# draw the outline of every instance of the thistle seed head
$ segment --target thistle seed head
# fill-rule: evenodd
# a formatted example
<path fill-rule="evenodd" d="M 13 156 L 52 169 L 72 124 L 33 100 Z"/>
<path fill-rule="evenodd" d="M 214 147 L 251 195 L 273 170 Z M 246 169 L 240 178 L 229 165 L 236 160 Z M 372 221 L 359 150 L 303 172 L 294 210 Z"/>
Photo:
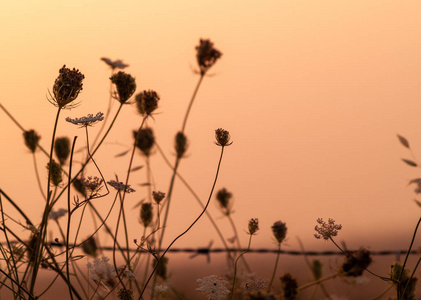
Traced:
<path fill-rule="evenodd" d="M 115 84 L 116 85 L 117 93 L 116 99 L 122 104 L 126 103 L 129 99 L 134 93 L 136 89 L 136 83 L 134 78 L 130 75 L 122 71 L 119 71 L 119 72 L 115 74 L 110 77 L 111 82 Z"/>

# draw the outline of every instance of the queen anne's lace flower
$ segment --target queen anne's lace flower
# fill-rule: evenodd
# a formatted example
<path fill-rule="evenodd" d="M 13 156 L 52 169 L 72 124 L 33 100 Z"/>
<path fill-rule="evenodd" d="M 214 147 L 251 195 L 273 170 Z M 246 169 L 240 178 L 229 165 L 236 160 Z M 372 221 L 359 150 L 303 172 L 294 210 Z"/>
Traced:
<path fill-rule="evenodd" d="M 94 260 L 93 264 L 89 262 L 87 265 L 88 271 L 89 269 L 89 277 L 93 280 L 98 284 L 101 284 L 105 287 L 110 286 L 108 287 L 113 287 L 116 274 L 114 267 L 109 263 L 108 264 L 109 258 L 105 257 L 102 257 Z"/>
<path fill-rule="evenodd" d="M 196 289 L 198 291 L 202 293 L 207 294 L 208 299 L 211 300 L 221 300 L 226 299 L 227 296 L 230 292 L 225 285 L 229 283 L 216 275 L 211 275 L 197 280 L 198 283 L 200 283 L 200 287 Z"/>
<path fill-rule="evenodd" d="M 118 60 L 113 61 L 110 59 L 106 57 L 102 57 L 101 60 L 103 61 L 113 69 L 123 69 L 129 66 L 128 64 L 123 63 L 123 61 L 118 59 Z"/>
<path fill-rule="evenodd" d="M 126 185 L 122 182 L 118 182 L 114 180 L 111 180 L 107 182 L 109 185 L 120 191 L 124 191 L 125 189 L 126 193 L 128 193 L 134 192 L 136 191 L 129 186 L 131 185 Z"/>
<path fill-rule="evenodd" d="M 50 211 L 48 218 L 50 219 L 57 220 L 61 217 L 65 215 L 67 212 L 67 210 L 62 208 L 59 209 L 55 211 Z"/>
<path fill-rule="evenodd" d="M 91 126 L 96 123 L 105 119 L 102 112 L 98 112 L 94 117 L 93 114 L 89 114 L 86 116 L 79 118 L 75 118 L 73 119 L 69 117 L 66 118 L 66 121 L 76 125 L 80 125 L 82 127 Z"/>
<path fill-rule="evenodd" d="M 318 233 L 314 235 L 317 239 L 321 239 L 322 238 L 326 240 L 327 240 L 332 237 L 337 235 L 338 231 L 342 229 L 342 225 L 340 224 L 335 224 L 335 220 L 329 218 L 327 223 L 322 218 L 318 218 L 317 221 L 318 225 L 315 226 L 315 231 Z"/>

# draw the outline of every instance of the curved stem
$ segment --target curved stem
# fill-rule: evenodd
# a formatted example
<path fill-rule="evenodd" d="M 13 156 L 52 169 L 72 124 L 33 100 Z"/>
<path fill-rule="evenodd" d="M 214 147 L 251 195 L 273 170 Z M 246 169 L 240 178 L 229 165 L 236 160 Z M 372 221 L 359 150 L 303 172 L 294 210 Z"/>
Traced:
<path fill-rule="evenodd" d="M 199 89 L 201 83 L 204 77 L 204 74 L 201 74 L 198 82 L 194 91 L 188 107 L 183 121 L 181 132 L 183 132 L 184 133 L 188 117 L 192 106 L 195 98 Z"/>
<path fill-rule="evenodd" d="M 147 286 L 159 265 L 165 255 L 176 241 L 181 237 L 187 233 L 197 222 L 202 216 L 205 212 L 207 208 L 209 205 L 213 192 L 218 178 L 220 168 L 223 156 L 224 149 L 223 145 L 221 148 L 221 152 L 219 160 L 215 177 L 211 190 L 208 200 L 204 208 L 200 214 L 186 230 L 175 238 L 166 249 L 160 257 L 157 262 L 144 287 L 141 294 L 140 294 L 139 298 L 140 300 L 142 296 L 145 291 Z"/>
<path fill-rule="evenodd" d="M 229 299 L 231 300 L 233 296 L 234 292 L 236 276 L 237 268 L 237 264 L 239 259 L 250 250 L 252 235 L 250 234 L 248 245 L 247 249 L 238 256 L 235 261 L 234 268 L 233 282 Z"/>
<path fill-rule="evenodd" d="M 277 269 L 277 266 L 278 264 L 281 251 L 281 243 L 278 243 L 278 250 L 276 259 L 275 264 L 274 270 L 270 281 L 268 285 L 267 291 L 269 292 L 272 285 L 273 281 L 274 280 Z"/>

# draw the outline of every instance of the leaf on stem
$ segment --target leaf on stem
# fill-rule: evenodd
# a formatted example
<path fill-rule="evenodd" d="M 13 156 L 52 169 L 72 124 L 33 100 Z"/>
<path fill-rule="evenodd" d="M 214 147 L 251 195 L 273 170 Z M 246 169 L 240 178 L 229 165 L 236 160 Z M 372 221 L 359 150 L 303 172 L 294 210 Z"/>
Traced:
<path fill-rule="evenodd" d="M 136 166 L 138 167 L 134 167 L 131 169 L 131 173 L 132 172 L 139 170 L 143 168 L 143 166 Z"/>
<path fill-rule="evenodd" d="M 117 157 L 121 157 L 127 154 L 127 152 L 128 154 L 130 150 L 130 149 L 123 152 L 116 155 L 114 156 Z"/>
<path fill-rule="evenodd" d="M 402 137 L 404 136 L 397 135 L 398 138 L 400 142 L 404 147 L 409 148 L 410 148 L 409 143 L 406 138 Z"/>
<path fill-rule="evenodd" d="M 401 160 L 403 161 L 407 164 L 414 167 L 417 167 L 417 164 L 414 162 L 410 160 L 404 159 Z"/>

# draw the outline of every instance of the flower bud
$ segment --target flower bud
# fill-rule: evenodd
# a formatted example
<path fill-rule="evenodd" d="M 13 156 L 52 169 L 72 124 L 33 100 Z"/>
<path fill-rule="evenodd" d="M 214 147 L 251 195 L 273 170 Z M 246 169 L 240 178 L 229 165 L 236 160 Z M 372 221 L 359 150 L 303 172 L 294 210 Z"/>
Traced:
<path fill-rule="evenodd" d="M 225 146 L 229 146 L 233 143 L 231 142 L 230 141 L 230 136 L 229 132 L 221 128 L 215 130 L 216 145 L 224 147 Z"/>
<path fill-rule="evenodd" d="M 218 50 L 213 47 L 213 43 L 210 40 L 206 39 L 200 39 L 200 45 L 196 47 L 197 55 L 196 53 L 197 60 L 200 70 L 201 75 L 204 75 L 216 62 L 222 55 L 222 53 Z"/>
<path fill-rule="evenodd" d="M 152 194 L 152 196 L 154 200 L 157 204 L 161 204 L 159 203 L 164 199 L 165 195 L 165 193 L 158 191 L 153 191 Z"/>
<path fill-rule="evenodd" d="M 152 222 L 153 216 L 152 204 L 150 203 L 143 203 L 141 207 L 140 216 L 142 222 L 145 227 L 148 227 L 151 222 Z"/>
<path fill-rule="evenodd" d="M 274 236 L 278 242 L 279 243 L 280 243 L 285 239 L 287 231 L 286 223 L 282 223 L 281 221 L 278 221 L 274 223 L 275 224 L 271 227 L 274 235 Z"/>
<path fill-rule="evenodd" d="M 30 150 L 33 154 L 36 150 L 36 148 L 40 139 L 40 136 L 33 130 L 28 130 L 30 131 L 25 131 L 23 135 L 24 135 L 25 144 Z"/>
<path fill-rule="evenodd" d="M 110 77 L 110 80 L 116 85 L 118 98 L 116 99 L 122 104 L 126 103 L 128 99 L 132 96 L 136 89 L 136 85 L 135 80 L 132 76 L 122 71 L 119 71 L 119 72 L 115 74 Z"/>
<path fill-rule="evenodd" d="M 177 158 L 182 158 L 187 149 L 188 145 L 187 138 L 182 132 L 178 132 L 176 135 L 175 140 L 175 149 L 177 154 Z"/>
<path fill-rule="evenodd" d="M 217 203 L 218 203 L 220 208 L 224 214 L 228 216 L 229 215 L 232 213 L 232 203 L 231 199 L 232 197 L 232 193 L 228 192 L 225 188 L 222 188 L 222 189 L 218 191 L 216 195 Z"/>
<path fill-rule="evenodd" d="M 70 142 L 69 138 L 65 137 L 60 137 L 62 138 L 56 138 L 54 146 L 55 152 L 61 166 L 64 165 L 65 161 L 66 161 L 70 154 Z"/>
<path fill-rule="evenodd" d="M 144 128 L 139 131 L 139 135 L 137 131 L 133 131 L 133 133 L 135 140 L 137 137 L 136 146 L 137 148 L 142 151 L 142 152 L 145 156 L 149 156 L 153 147 L 155 143 L 155 140 L 153 132 L 151 128 Z"/>
<path fill-rule="evenodd" d="M 136 98 L 136 103 L 138 111 L 141 115 L 151 115 L 151 114 L 158 106 L 158 100 L 160 100 L 160 98 L 156 92 L 152 90 L 146 90 L 136 95 L 135 100 Z"/>
<path fill-rule="evenodd" d="M 249 234 L 252 235 L 256 233 L 259 229 L 259 222 L 257 218 L 253 219 L 253 218 L 249 220 L 248 226 Z"/>

